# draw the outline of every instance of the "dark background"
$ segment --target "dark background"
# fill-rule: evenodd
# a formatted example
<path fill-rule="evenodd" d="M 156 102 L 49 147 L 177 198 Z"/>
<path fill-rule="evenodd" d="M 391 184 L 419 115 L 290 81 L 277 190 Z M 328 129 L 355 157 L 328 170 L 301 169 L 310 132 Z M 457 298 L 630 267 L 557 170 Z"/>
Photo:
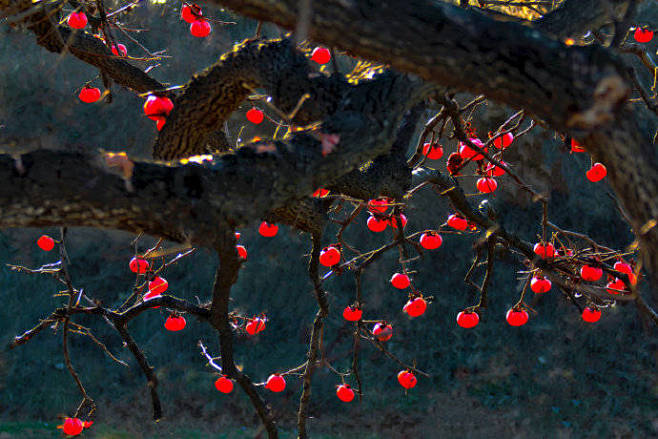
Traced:
<path fill-rule="evenodd" d="M 455 326 L 455 313 L 478 300 L 462 279 L 473 257 L 471 237 L 445 234 L 443 246 L 414 263 L 416 285 L 435 299 L 424 316 L 411 321 L 400 311 L 407 297 L 387 284 L 392 273 L 398 270 L 397 252 L 390 252 L 363 275 L 366 318 L 383 317 L 394 323 L 394 337 L 387 345 L 393 353 L 433 375 L 419 378 L 418 386 L 406 395 L 395 379 L 399 366 L 362 342 L 361 371 L 364 382 L 364 402 L 340 403 L 333 392 L 340 379 L 327 369 L 318 369 L 313 384 L 310 431 L 315 437 L 658 437 L 658 354 L 655 333 L 643 326 L 633 305 L 620 304 L 605 311 L 600 322 L 589 326 L 557 290 L 526 301 L 536 310 L 527 326 L 511 329 L 504 320 L 505 311 L 519 298 L 521 264 L 512 259 L 498 261 L 490 290 L 490 305 L 477 328 L 466 331 Z M 168 333 L 162 326 L 167 314 L 162 310 L 151 310 L 133 321 L 129 327 L 157 370 L 166 419 L 153 425 L 144 378 L 118 339 L 103 323 L 80 317 L 109 348 L 130 364 L 130 369 L 115 364 L 86 338 L 71 336 L 73 360 L 90 394 L 100 406 L 96 425 L 84 435 L 105 438 L 140 437 L 251 437 L 259 425 L 253 410 L 240 390 L 228 396 L 217 393 L 212 384 L 215 378 L 195 345 L 201 338 L 212 352 L 218 353 L 217 339 L 208 327 L 188 317 L 188 326 L 181 333 Z M 142 98 L 114 86 L 112 104 L 83 104 L 76 98 L 80 87 L 89 80 L 101 87 L 96 70 L 73 58 L 50 54 L 37 46 L 29 33 L 0 26 L 0 142 L 5 150 L 56 148 L 123 150 L 134 156 L 148 157 L 155 132 L 154 123 L 141 115 Z M 310 238 L 284 226 L 274 239 L 263 238 L 256 233 L 257 223 L 240 229 L 250 255 L 232 292 L 232 307 L 248 314 L 268 313 L 267 329 L 256 337 L 236 336 L 236 360 L 254 380 L 261 382 L 272 372 L 286 370 L 303 362 L 316 305 L 306 273 Z M 565 228 L 585 233 L 605 245 L 623 249 L 633 241 L 627 225 L 618 216 L 605 183 L 592 184 L 583 177 L 590 160 L 583 155 L 571 155 L 552 133 L 539 129 L 518 141 L 505 158 L 535 189 L 550 193 L 550 219 Z M 45 331 L 27 345 L 0 354 L 0 438 L 56 436 L 57 416 L 73 412 L 80 398 L 61 357 L 61 334 Z M 157 79 L 178 85 L 213 62 L 235 42 L 253 35 L 257 23 L 207 8 L 207 15 L 239 22 L 232 26 L 215 26 L 209 39 L 191 38 L 186 24 L 178 20 L 178 5 L 141 5 L 131 26 L 150 30 L 135 36 L 151 50 L 167 49 L 168 57 L 152 73 Z M 53 279 L 12 273 L 3 264 L 11 263 L 35 266 L 55 261 L 56 256 L 39 250 L 34 243 L 43 232 L 57 237 L 57 230 L 4 230 L 0 234 L 0 342 L 4 345 L 48 314 L 63 299 L 52 296 L 61 288 Z M 107 303 L 118 303 L 129 294 L 135 279 L 128 269 L 134 236 L 122 232 L 72 229 L 69 244 L 74 284 Z M 339 371 L 350 368 L 353 327 L 341 318 L 342 309 L 354 300 L 354 279 L 348 274 L 327 282 L 332 309 L 326 325 L 324 343 L 328 358 Z M 208 300 L 217 258 L 202 248 L 165 272 L 173 294 L 192 300 Z M 539 232 L 540 210 L 505 176 L 492 201 L 505 227 L 534 242 Z M 409 232 L 440 226 L 451 210 L 445 201 L 427 188 L 413 197 L 406 211 Z M 294 419 L 302 383 L 291 376 L 286 392 L 266 395 L 282 425 L 283 437 L 294 437 Z M 367 231 L 364 213 L 345 233 L 346 240 L 361 249 L 372 249 L 391 238 L 390 229 L 382 235 Z M 477 110 L 474 123 L 481 137 L 512 114 L 512 110 L 490 104 Z M 231 142 L 244 121 L 247 105 L 230 120 Z M 442 170 L 457 142 L 445 139 L 445 158 L 430 164 Z M 241 138 L 267 133 L 268 127 L 246 127 Z M 121 38 L 131 55 L 141 56 L 137 46 Z M 461 180 L 468 192 L 475 192 L 473 177 Z M 265 24 L 265 35 L 278 36 L 278 30 Z M 148 236 L 139 242 L 142 250 L 155 241 Z M 334 226 L 324 238 L 330 243 Z"/>

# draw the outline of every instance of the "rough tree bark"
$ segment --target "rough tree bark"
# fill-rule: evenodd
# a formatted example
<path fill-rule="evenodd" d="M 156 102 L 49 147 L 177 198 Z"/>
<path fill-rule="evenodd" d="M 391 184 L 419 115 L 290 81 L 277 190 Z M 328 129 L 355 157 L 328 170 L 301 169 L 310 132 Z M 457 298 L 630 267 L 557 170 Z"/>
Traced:
<path fill-rule="evenodd" d="M 346 2 L 340 0 L 314 1 L 308 30 L 310 38 L 345 50 L 359 56 L 387 63 L 401 71 L 414 73 L 432 83 L 486 95 L 500 102 L 529 111 L 556 129 L 584 139 L 589 152 L 609 168 L 610 181 L 640 238 L 645 266 L 652 275 L 654 286 L 658 281 L 658 227 L 651 227 L 658 215 L 658 155 L 647 134 L 642 131 L 636 120 L 646 118 L 638 108 L 632 112 L 623 105 L 632 88 L 625 66 L 614 52 L 600 46 L 568 47 L 534 29 L 515 23 L 496 21 L 472 9 L 465 10 L 453 5 L 423 0 L 402 0 Z M 298 1 L 293 0 L 270 1 L 258 0 L 222 0 L 217 2 L 247 16 L 270 21 L 289 29 L 296 29 Z M 62 51 L 61 38 L 52 36 L 52 23 L 37 12 L 28 16 L 28 24 L 48 49 Z M 82 59 L 112 73 L 118 83 L 124 77 L 125 61 L 114 59 L 109 65 L 96 55 Z M 156 154 L 160 154 L 160 146 L 176 128 L 189 132 L 179 125 L 174 111 L 170 130 L 166 128 L 156 146 Z M 126 80 L 124 85 L 140 90 L 156 87 L 142 74 L 138 85 Z M 200 86 L 217 76 L 205 74 L 191 83 Z M 250 77 L 253 84 L 266 80 L 252 69 Z M 197 151 L 203 140 L 192 137 L 194 141 L 189 151 Z M 174 155 L 185 138 L 169 145 Z M 100 54 L 107 54 L 107 47 L 94 48 Z M 316 183 L 323 185 L 331 180 L 316 179 Z M 186 112 L 183 105 L 180 113 L 193 116 L 194 112 Z M 236 101 L 236 95 L 230 92 L 227 97 Z M 590 26 L 591 22 L 583 20 L 580 25 Z M 120 64 L 119 72 L 110 67 Z M 59 32 L 65 36 L 67 32 L 58 27 Z M 9 2 L 4 2 L 1 9 L 6 9 Z M 324 121 L 330 126 L 340 123 Z M 348 117 L 340 124 L 349 124 Z M 221 114 L 213 122 L 223 119 Z"/>
<path fill-rule="evenodd" d="M 496 21 L 472 9 L 466 10 L 450 4 L 420 0 L 353 1 L 328 0 L 314 3 L 308 30 L 309 38 L 365 58 L 386 63 L 399 70 L 417 74 L 428 81 L 486 96 L 516 108 L 523 108 L 561 132 L 569 132 L 583 141 L 595 160 L 604 163 L 609 171 L 609 181 L 624 208 L 641 243 L 644 264 L 652 278 L 654 300 L 658 300 L 658 228 L 653 225 L 658 218 L 658 152 L 652 143 L 650 135 L 638 121 L 649 118 L 644 109 L 637 107 L 632 110 L 624 104 L 633 86 L 624 64 L 614 51 L 597 45 L 570 47 L 532 28 L 515 23 Z M 294 0 L 269 1 L 260 0 L 213 0 L 246 16 L 274 23 L 291 30 L 297 27 L 298 2 Z M 575 20 L 570 32 L 576 32 L 576 26 L 585 26 L 583 33 L 602 20 Z M 601 0 L 591 12 L 598 16 L 605 1 Z M 573 15 L 557 13 L 565 18 Z"/>
<path fill-rule="evenodd" d="M 608 177 L 628 216 L 641 245 L 644 264 L 658 286 L 658 155 L 645 128 L 651 122 L 649 113 L 626 105 L 633 85 L 626 66 L 613 50 L 599 46 L 569 47 L 556 39 L 608 23 L 607 1 L 588 0 L 589 8 L 572 9 L 577 2 L 570 0 L 537 22 L 523 24 L 495 20 L 477 10 L 429 0 L 326 0 L 311 2 L 310 19 L 305 28 L 310 38 L 395 69 L 367 68 L 349 81 L 339 75 L 312 75 L 305 56 L 288 40 L 247 40 L 190 81 L 181 93 L 169 93 L 176 105 L 154 144 L 154 157 L 168 162 L 110 161 L 107 156 L 48 151 L 0 155 L 0 227 L 79 225 L 143 232 L 190 244 L 215 248 L 220 256 L 210 309 L 194 309 L 219 332 L 223 371 L 236 379 L 253 403 L 271 438 L 277 435 L 273 416 L 247 376 L 236 369 L 233 359 L 233 333 L 228 320 L 230 290 L 240 268 L 231 227 L 263 218 L 277 218 L 320 237 L 328 202 L 307 200 L 318 186 L 363 200 L 383 194 L 398 198 L 415 182 L 426 181 L 440 187 L 469 218 L 494 235 L 532 259 L 531 245 L 504 230 L 491 218 L 475 213 L 455 184 L 437 172 L 419 170 L 412 176 L 405 154 L 422 108 L 415 105 L 447 88 L 477 93 L 526 111 L 558 131 L 583 139 L 589 153 L 608 167 Z M 82 32 L 74 32 L 55 24 L 60 2 L 34 6 L 32 2 L 0 0 L 0 15 L 23 14 L 22 23 L 36 35 L 38 43 L 50 51 L 73 54 L 119 84 L 138 92 L 160 90 L 164 86 L 126 61 L 112 56 L 103 42 Z M 308 95 L 291 122 L 308 127 L 276 141 L 259 141 L 230 152 L 215 143 L 214 136 L 228 117 L 255 88 L 265 89 L 284 112 L 292 111 L 303 96 Z M 299 0 L 211 0 L 246 16 L 275 23 L 290 30 L 298 28 Z M 305 437 L 305 421 L 322 320 L 327 312 L 326 298 L 317 281 L 317 266 L 309 268 L 319 303 L 299 414 L 300 437 Z M 175 159 L 208 152 L 220 153 L 206 163 L 182 165 Z M 316 258 L 319 244 L 315 242 L 313 254 Z M 627 2 L 612 2 L 623 9 Z"/>

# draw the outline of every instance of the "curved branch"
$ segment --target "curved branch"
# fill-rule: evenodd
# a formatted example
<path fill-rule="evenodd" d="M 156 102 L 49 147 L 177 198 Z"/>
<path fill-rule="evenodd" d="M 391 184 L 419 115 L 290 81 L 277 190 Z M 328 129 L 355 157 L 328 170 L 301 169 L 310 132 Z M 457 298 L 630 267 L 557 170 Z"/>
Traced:
<path fill-rule="evenodd" d="M 309 26 L 309 37 L 365 58 L 384 62 L 401 71 L 417 74 L 426 80 L 479 94 L 483 93 L 493 99 L 517 107 L 525 108 L 558 128 L 567 128 L 572 115 L 585 111 L 594 104 L 594 91 L 601 80 L 609 76 L 627 77 L 616 57 L 602 47 L 568 47 L 543 35 L 536 30 L 516 23 L 496 21 L 474 10 L 465 10 L 449 3 L 425 0 L 395 0 L 384 2 L 347 2 L 340 0 L 327 0 L 314 4 L 313 17 Z M 296 27 L 298 2 L 294 0 L 280 0 L 275 3 L 262 0 L 213 0 L 241 14 L 262 20 L 271 21 L 290 30 Z"/>
<path fill-rule="evenodd" d="M 143 372 L 147 380 L 147 384 L 149 388 L 150 392 L 153 410 L 153 419 L 158 422 L 162 417 L 162 407 L 157 390 L 158 380 L 153 368 L 148 362 L 146 357 L 128 331 L 126 324 L 119 324 L 115 326 L 122 339 L 135 358 Z"/>
<path fill-rule="evenodd" d="M 609 181 L 629 214 L 634 230 L 647 230 L 638 236 L 643 250 L 644 265 L 651 274 L 654 285 L 658 285 L 658 208 L 658 153 L 637 121 L 646 117 L 638 110 L 632 112 L 625 107 L 632 83 L 622 61 L 611 51 L 600 46 L 568 47 L 537 30 L 514 23 L 496 21 L 477 12 L 446 3 L 426 0 L 392 0 L 384 3 L 327 0 L 314 4 L 313 15 L 308 27 L 309 37 L 365 58 L 387 63 L 401 71 L 417 74 L 428 81 L 486 96 L 516 108 L 520 107 L 548 122 L 553 128 L 585 138 L 584 144 L 595 160 L 608 166 Z M 297 16 L 297 0 L 279 0 L 275 4 L 262 0 L 213 0 L 244 15 L 273 22 L 288 29 L 295 29 Z M 658 300 L 658 288 L 654 288 L 654 299 Z"/>
<path fill-rule="evenodd" d="M 217 63 L 196 75 L 185 85 L 183 93 L 174 99 L 174 108 L 154 145 L 154 157 L 167 160 L 214 152 L 208 145 L 210 136 L 217 130 L 222 128 L 228 118 L 250 94 L 259 88 L 265 89 L 278 109 L 284 112 L 291 112 L 306 93 L 311 97 L 303 103 L 292 120 L 299 126 L 320 120 L 330 111 L 334 110 L 348 85 L 336 77 L 327 78 L 322 75 L 313 75 L 306 57 L 292 45 L 289 39 L 271 40 L 249 39 L 234 46 L 233 50 L 223 55 Z"/>
<path fill-rule="evenodd" d="M 64 54 L 69 52 L 81 60 L 97 68 L 103 73 L 120 85 L 141 93 L 153 90 L 165 89 L 163 85 L 138 68 L 132 65 L 124 59 L 114 56 L 103 41 L 83 31 L 74 31 L 67 27 L 55 24 L 54 20 L 59 13 L 61 6 L 55 3 L 40 7 L 24 1 L 13 8 L 12 12 L 26 14 L 22 21 L 36 35 L 38 44 L 51 52 Z M 0 11 L 5 9 L 0 3 Z M 35 12 L 29 13 L 32 9 Z"/>

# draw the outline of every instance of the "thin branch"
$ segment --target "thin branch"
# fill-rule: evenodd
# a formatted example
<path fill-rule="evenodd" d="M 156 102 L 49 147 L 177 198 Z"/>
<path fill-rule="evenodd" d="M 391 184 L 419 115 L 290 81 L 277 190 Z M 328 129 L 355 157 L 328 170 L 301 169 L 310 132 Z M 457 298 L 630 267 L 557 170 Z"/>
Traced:
<path fill-rule="evenodd" d="M 313 285 L 315 297 L 319 308 L 314 319 L 306 364 L 302 379 L 302 394 L 300 398 L 297 420 L 298 435 L 299 439 L 306 439 L 309 437 L 306 428 L 306 421 L 308 417 L 308 408 L 310 401 L 312 375 L 317 363 L 319 354 L 324 321 L 329 312 L 329 305 L 327 299 L 327 294 L 322 288 L 319 277 L 318 269 L 319 257 L 322 246 L 322 233 L 316 233 L 311 236 L 312 240 L 312 248 L 308 268 L 309 277 Z"/>
<path fill-rule="evenodd" d="M 128 331 L 126 324 L 117 324 L 115 327 L 125 344 L 131 352 L 142 370 L 147 380 L 147 385 L 150 393 L 153 412 L 153 418 L 157 423 L 162 417 L 162 406 L 159 396 L 157 392 L 158 380 L 153 368 L 149 363 L 145 355 L 139 347 Z"/>
<path fill-rule="evenodd" d="M 228 310 L 231 287 L 237 280 L 239 269 L 242 263 L 242 259 L 238 258 L 234 231 L 226 224 L 220 224 L 221 232 L 215 244 L 219 256 L 220 264 L 215 273 L 210 314 L 210 323 L 219 333 L 221 357 L 221 368 L 228 377 L 235 379 L 249 398 L 267 432 L 270 439 L 278 439 L 278 433 L 271 409 L 257 392 L 252 380 L 245 374 L 237 369 L 234 361 L 233 342 L 233 335 L 228 314 Z"/>

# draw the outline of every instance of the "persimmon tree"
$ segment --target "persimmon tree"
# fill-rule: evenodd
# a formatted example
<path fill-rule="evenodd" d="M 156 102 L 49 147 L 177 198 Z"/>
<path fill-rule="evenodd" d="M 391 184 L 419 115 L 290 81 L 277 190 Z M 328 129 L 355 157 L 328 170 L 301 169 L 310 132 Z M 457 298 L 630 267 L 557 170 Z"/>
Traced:
<path fill-rule="evenodd" d="M 60 236 L 39 239 L 43 251 L 57 251 L 57 262 L 35 268 L 11 265 L 18 272 L 53 276 L 64 285 L 62 305 L 11 343 L 22 346 L 47 327 L 61 327 L 64 360 L 83 398 L 62 426 L 66 434 L 79 435 L 92 422 L 96 409 L 68 353 L 67 337 L 72 330 L 94 337 L 75 321 L 78 315 L 96 316 L 114 327 L 145 375 L 156 421 L 163 416 L 153 367 L 129 332 L 129 322 L 156 306 L 169 312 L 164 330 L 184 330 L 186 315 L 205 321 L 219 338 L 220 352 L 214 354 L 201 342 L 198 348 L 218 374 L 215 385 L 219 392 L 232 393 L 234 383 L 247 394 L 270 437 L 277 437 L 277 423 L 267 402 L 269 392 L 282 391 L 290 377 L 300 376 L 301 392 L 297 420 L 299 438 L 307 437 L 307 420 L 314 370 L 325 367 L 336 373 L 337 397 L 346 403 L 361 395 L 359 343 L 369 342 L 400 366 L 398 381 L 407 390 L 423 383 L 423 367 L 390 352 L 385 344 L 395 334 L 388 315 L 370 314 L 361 287 L 361 274 L 388 251 L 399 254 L 399 265 L 391 268 L 391 285 L 408 293 L 400 308 L 411 318 L 421 317 L 434 298 L 414 286 L 414 261 L 428 251 L 440 251 L 443 234 L 457 234 L 474 246 L 474 265 L 464 268 L 465 282 L 479 291 L 479 300 L 454 312 L 463 331 L 480 325 L 489 301 L 488 286 L 500 252 L 516 258 L 525 286 L 505 317 L 511 326 L 523 326 L 532 316 L 525 297 L 558 289 L 588 323 L 595 323 L 614 301 L 634 301 L 643 316 L 656 325 L 658 316 L 638 291 L 644 285 L 654 303 L 658 297 L 658 153 L 655 146 L 656 96 L 638 78 L 638 67 L 655 75 L 656 65 L 645 45 L 654 29 L 637 15 L 638 1 L 603 0 L 547 2 L 388 0 L 377 1 L 313 0 L 214 0 L 200 6 L 175 2 L 194 37 L 206 38 L 215 26 L 230 25 L 210 5 L 229 7 L 234 13 L 280 26 L 282 38 L 262 38 L 260 23 L 253 34 L 183 85 L 168 85 L 156 80 L 144 66 L 159 56 L 144 49 L 144 56 L 133 56 L 120 42 L 140 2 L 0 0 L 0 15 L 8 25 L 27 29 L 45 50 L 72 56 L 99 69 L 104 89 L 82 84 L 77 98 L 86 104 L 104 100 L 110 105 L 112 87 L 123 87 L 145 98 L 144 114 L 157 124 L 152 160 L 137 160 L 123 153 L 58 151 L 5 151 L 0 157 L 0 227 L 62 227 Z M 306 357 L 294 369 L 273 372 L 266 382 L 257 383 L 236 366 L 232 345 L 238 331 L 256 336 L 273 316 L 240 314 L 230 300 L 231 290 L 249 253 L 235 229 L 260 225 L 260 234 L 274 238 L 280 223 L 310 235 L 308 274 L 318 306 Z M 520 177 L 504 151 L 524 147 L 524 137 L 539 125 L 550 130 L 575 154 L 589 154 L 593 165 L 582 181 L 610 185 L 637 240 L 629 249 L 613 249 L 577 230 L 568 230 L 551 221 L 551 202 Z M 66 235 L 72 225 L 117 229 L 162 238 L 153 248 L 143 248 L 137 239 L 130 266 L 137 279 L 133 292 L 124 303 L 103 303 L 76 285 L 67 268 Z M 220 261 L 206 302 L 196 303 L 169 294 L 165 271 L 183 257 L 193 257 L 194 247 L 212 247 Z M 542 214 L 537 236 L 523 236 L 501 224 L 491 197 L 501 185 L 516 185 L 529 194 Z M 353 323 L 353 362 L 348 371 L 339 371 L 323 356 L 322 325 L 331 312 Z M 452 211 L 435 213 L 445 219 L 441 226 L 408 231 L 404 207 L 419 190 L 432 190 L 449 200 Z M 484 134 L 470 116 L 472 110 L 489 99 L 515 109 L 497 129 Z M 251 107 L 243 124 L 274 124 L 276 131 L 245 141 L 226 129 L 227 118 L 244 105 Z M 344 230 L 357 227 L 391 236 L 385 246 L 360 250 L 343 238 Z M 338 309 L 329 309 L 331 282 L 337 276 L 355 277 L 353 301 Z M 340 225 L 334 237 L 324 234 L 329 222 Z M 471 99 L 460 99 L 457 92 L 470 92 Z M 116 358 L 99 340 L 94 339 L 111 357 Z"/>

